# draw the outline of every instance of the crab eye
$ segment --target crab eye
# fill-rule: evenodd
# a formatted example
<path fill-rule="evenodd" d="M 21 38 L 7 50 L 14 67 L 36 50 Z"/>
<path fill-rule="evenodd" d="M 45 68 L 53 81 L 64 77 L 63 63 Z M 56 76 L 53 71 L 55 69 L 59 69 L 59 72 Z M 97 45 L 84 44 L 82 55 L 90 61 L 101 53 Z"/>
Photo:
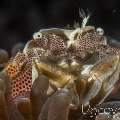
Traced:
<path fill-rule="evenodd" d="M 103 35 L 104 34 L 104 30 L 101 28 L 97 28 L 96 32 L 97 32 L 98 35 Z"/>
<path fill-rule="evenodd" d="M 33 39 L 40 39 L 42 37 L 42 33 L 40 32 L 35 33 L 33 35 Z"/>

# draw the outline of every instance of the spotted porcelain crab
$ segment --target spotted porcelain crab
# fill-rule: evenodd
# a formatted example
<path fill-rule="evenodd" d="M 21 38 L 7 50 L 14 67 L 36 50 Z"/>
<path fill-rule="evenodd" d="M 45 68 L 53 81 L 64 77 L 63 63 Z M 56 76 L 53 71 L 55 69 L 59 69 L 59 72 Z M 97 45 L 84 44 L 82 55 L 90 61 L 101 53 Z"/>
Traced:
<path fill-rule="evenodd" d="M 38 77 L 43 75 L 48 78 L 49 85 L 46 91 L 46 95 L 48 98 L 44 105 L 39 114 L 39 120 L 60 120 L 58 119 L 64 120 L 68 120 L 68 114 L 70 109 L 85 108 L 89 106 L 94 106 L 101 103 L 106 97 L 110 94 L 119 78 L 120 66 L 120 53 L 118 48 L 114 48 L 108 45 L 105 37 L 101 28 L 95 30 L 94 26 L 87 26 L 83 25 L 83 26 L 72 30 L 55 28 L 47 29 L 43 29 L 35 33 L 32 40 L 28 41 L 23 51 L 22 52 L 18 52 L 16 56 L 12 59 L 9 62 L 5 69 L 5 73 L 6 72 L 10 79 L 10 93 L 9 98 L 12 102 L 22 97 L 30 97 L 32 87 L 35 81 Z M 58 110 L 64 108 L 63 112 L 56 115 L 55 113 Z M 55 115 L 54 117 L 51 115 Z M 62 116 L 62 118 L 59 117 Z"/>

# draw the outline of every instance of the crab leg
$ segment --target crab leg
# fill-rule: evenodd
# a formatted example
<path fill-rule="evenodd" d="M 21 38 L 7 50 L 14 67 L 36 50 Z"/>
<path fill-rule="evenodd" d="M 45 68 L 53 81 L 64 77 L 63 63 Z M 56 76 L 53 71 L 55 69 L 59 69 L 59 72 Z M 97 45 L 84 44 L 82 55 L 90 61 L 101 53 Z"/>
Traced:
<path fill-rule="evenodd" d="M 119 54 L 116 54 L 108 56 L 100 61 L 96 64 L 90 69 L 89 74 L 85 75 L 86 74 L 82 75 L 81 75 L 84 79 L 85 83 L 84 84 L 86 83 L 86 88 L 83 89 L 86 89 L 84 93 L 82 98 L 83 103 L 82 104 L 86 106 L 90 104 L 91 103 L 93 105 L 97 104 L 104 100 L 111 92 L 115 84 L 118 80 L 119 79 L 120 65 L 120 58 Z M 84 81 L 80 79 L 81 82 L 78 82 L 78 84 L 81 84 L 82 81 Z M 82 93 L 80 92 L 82 91 L 78 90 L 78 94 Z M 80 85 L 76 85 L 78 86 Z"/>

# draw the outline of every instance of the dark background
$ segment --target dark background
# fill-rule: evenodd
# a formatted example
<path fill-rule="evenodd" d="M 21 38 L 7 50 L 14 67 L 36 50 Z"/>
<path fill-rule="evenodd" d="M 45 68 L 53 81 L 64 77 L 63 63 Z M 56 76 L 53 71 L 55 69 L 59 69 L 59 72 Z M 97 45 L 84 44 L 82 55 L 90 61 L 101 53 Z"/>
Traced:
<path fill-rule="evenodd" d="M 87 8 L 92 14 L 89 24 L 97 27 L 101 27 L 105 30 L 105 34 L 111 36 L 116 39 L 120 41 L 120 0 L 41 0 L 37 1 L 33 0 L 3 0 L 1 1 L 0 2 L 0 48 L 1 48 L 8 50 L 9 52 L 13 45 L 20 41 L 22 42 L 26 42 L 31 39 L 33 33 L 39 30 L 39 29 L 51 27 L 64 27 L 68 24 L 73 25 L 75 20 L 81 22 L 81 18 L 79 16 L 79 8 L 83 8 L 86 12 Z"/>

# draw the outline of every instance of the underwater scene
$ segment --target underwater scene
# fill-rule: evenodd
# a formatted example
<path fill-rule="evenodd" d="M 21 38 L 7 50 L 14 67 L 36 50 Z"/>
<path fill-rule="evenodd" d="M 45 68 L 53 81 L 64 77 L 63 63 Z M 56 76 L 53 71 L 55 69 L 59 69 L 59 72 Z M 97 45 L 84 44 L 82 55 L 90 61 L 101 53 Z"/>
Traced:
<path fill-rule="evenodd" d="M 0 79 L 0 120 L 120 120 L 120 1 L 118 0 L 79 0 L 46 0 L 42 1 L 22 0 L 18 1 L 14 0 L 5 0 L 0 2 Z"/>

